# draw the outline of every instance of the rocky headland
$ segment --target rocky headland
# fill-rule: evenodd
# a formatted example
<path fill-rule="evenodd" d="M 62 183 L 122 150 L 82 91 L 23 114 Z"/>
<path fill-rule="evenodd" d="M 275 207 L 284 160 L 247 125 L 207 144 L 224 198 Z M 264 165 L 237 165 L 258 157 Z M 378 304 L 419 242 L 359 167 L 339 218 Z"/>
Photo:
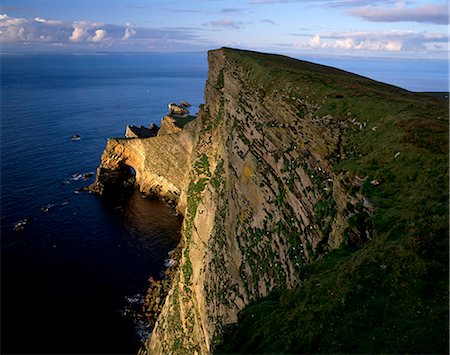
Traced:
<path fill-rule="evenodd" d="M 166 291 L 168 296 L 156 306 L 148 303 L 149 312 L 163 304 L 151 335 L 140 354 L 207 354 L 212 352 L 327 353 L 343 352 L 436 353 L 448 351 L 448 101 L 413 93 L 340 70 L 280 56 L 223 48 L 208 53 L 209 70 L 204 103 L 195 119 L 181 110 L 178 117 L 171 112 L 163 118 L 157 135 L 150 138 L 113 138 L 108 140 L 92 189 L 101 194 L 130 180 L 130 167 L 135 173 L 133 181 L 143 193 L 156 195 L 172 201 L 184 216 L 180 258 Z"/>

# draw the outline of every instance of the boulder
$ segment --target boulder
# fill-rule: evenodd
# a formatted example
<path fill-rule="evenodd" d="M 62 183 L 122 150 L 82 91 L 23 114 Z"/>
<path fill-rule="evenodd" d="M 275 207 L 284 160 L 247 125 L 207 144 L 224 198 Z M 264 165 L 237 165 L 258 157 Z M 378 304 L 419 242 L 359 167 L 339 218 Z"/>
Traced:
<path fill-rule="evenodd" d="M 179 105 L 173 104 L 175 103 L 171 103 L 168 105 L 169 113 L 169 114 L 174 115 L 188 115 L 189 113 L 189 111 L 185 108 Z"/>
<path fill-rule="evenodd" d="M 160 136 L 177 133 L 181 131 L 182 129 L 176 125 L 176 118 L 170 116 L 166 116 L 164 117 L 163 117 L 160 124 L 161 128 L 158 132 L 158 136 Z"/>

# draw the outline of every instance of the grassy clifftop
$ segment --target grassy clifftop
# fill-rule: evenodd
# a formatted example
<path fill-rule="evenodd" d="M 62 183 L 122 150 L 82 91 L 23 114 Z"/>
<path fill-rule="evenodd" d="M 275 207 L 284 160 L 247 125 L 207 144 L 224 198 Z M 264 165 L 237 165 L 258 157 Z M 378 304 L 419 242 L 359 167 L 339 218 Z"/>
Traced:
<path fill-rule="evenodd" d="M 271 98 L 283 92 L 283 109 L 293 112 L 298 120 L 308 120 L 335 127 L 340 134 L 337 144 L 325 146 L 312 142 L 301 143 L 315 145 L 311 153 L 325 158 L 333 175 L 338 176 L 349 201 L 357 201 L 345 207 L 348 214 L 340 248 L 333 251 L 326 247 L 316 260 L 299 270 L 299 285 L 293 289 L 274 292 L 268 297 L 246 307 L 240 314 L 238 323 L 227 327 L 217 352 L 270 353 L 331 353 L 342 352 L 365 353 L 448 353 L 448 101 L 411 92 L 339 70 L 283 57 L 224 48 L 223 52 L 229 66 L 242 70 L 246 87 L 259 102 L 261 108 L 267 107 Z M 322 199 L 315 206 L 315 220 L 326 240 L 332 226 L 336 194 L 328 200 Z M 227 88 L 223 75 L 219 73 L 215 89 L 223 92 Z M 281 123 L 274 117 L 274 126 Z"/>
<path fill-rule="evenodd" d="M 201 354 L 218 353 L 447 353 L 448 344 L 448 100 L 414 93 L 336 69 L 280 56 L 223 48 L 208 53 L 209 72 L 205 92 L 205 100 L 196 119 L 162 137 L 151 138 L 135 152 L 117 148 L 105 155 L 104 164 L 113 169 L 123 157 L 125 164 L 138 164 L 137 178 L 142 186 L 160 186 L 160 175 L 177 188 L 178 208 L 185 217 L 182 229 L 182 249 L 178 269 L 158 320 L 141 353 Z M 171 158 L 156 166 L 150 164 L 160 142 Z"/>

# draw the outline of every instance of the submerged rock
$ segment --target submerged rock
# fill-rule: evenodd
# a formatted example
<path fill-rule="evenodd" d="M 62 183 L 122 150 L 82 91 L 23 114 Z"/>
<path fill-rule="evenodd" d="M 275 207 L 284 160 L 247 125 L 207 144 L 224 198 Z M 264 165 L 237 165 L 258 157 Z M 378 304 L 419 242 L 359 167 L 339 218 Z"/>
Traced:
<path fill-rule="evenodd" d="M 150 329 L 154 329 L 153 328 L 164 304 L 165 299 L 170 289 L 171 283 L 176 273 L 178 263 L 180 256 L 180 248 L 178 247 L 170 252 L 169 253 L 169 258 L 165 260 L 165 266 L 167 267 L 161 279 L 156 279 L 152 277 L 149 277 L 149 286 L 147 290 L 142 310 L 147 320 L 150 325 Z"/>
<path fill-rule="evenodd" d="M 94 173 L 92 172 L 81 173 L 77 172 L 72 175 L 70 179 L 72 181 L 76 181 L 81 180 L 86 181 L 93 177 L 94 175 Z M 67 184 L 67 182 L 64 182 L 64 184 Z"/>
<path fill-rule="evenodd" d="M 86 173 L 83 173 L 82 175 L 82 179 L 86 181 L 87 180 L 93 177 L 94 174 L 90 172 Z"/>
<path fill-rule="evenodd" d="M 15 223 L 14 229 L 16 232 L 23 231 L 28 224 L 29 224 L 31 220 L 29 218 L 25 218 Z"/>
<path fill-rule="evenodd" d="M 136 334 L 143 344 L 149 337 L 164 304 L 167 295 L 170 289 L 176 270 L 180 256 L 180 246 L 169 252 L 169 257 L 165 262 L 166 269 L 159 280 L 151 276 L 148 279 L 149 284 L 145 294 L 138 294 L 131 296 L 125 298 L 126 304 L 122 312 L 123 316 L 133 321 Z"/>
<path fill-rule="evenodd" d="M 54 207 L 56 205 L 52 204 L 48 204 L 46 205 L 42 207 L 41 207 L 40 211 L 44 213 L 48 212 L 50 208 Z"/>

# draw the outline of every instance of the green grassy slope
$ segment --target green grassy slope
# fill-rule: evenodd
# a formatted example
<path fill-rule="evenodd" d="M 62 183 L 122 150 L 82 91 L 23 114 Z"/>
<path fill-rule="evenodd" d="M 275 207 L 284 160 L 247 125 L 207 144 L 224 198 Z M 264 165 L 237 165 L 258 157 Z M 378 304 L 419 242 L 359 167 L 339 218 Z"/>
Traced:
<path fill-rule="evenodd" d="M 371 217 L 356 206 L 349 228 L 367 227 L 369 223 L 374 232 L 374 238 L 357 247 L 350 239 L 341 249 L 327 254 L 302 270 L 300 287 L 290 290 L 283 290 L 249 306 L 241 312 L 239 324 L 228 327 L 218 353 L 448 353 L 448 109 L 448 100 L 411 92 L 339 70 L 279 56 L 225 49 L 225 55 L 249 72 L 248 82 L 264 87 L 266 95 L 290 85 L 295 95 L 302 96 L 306 94 L 311 102 L 317 105 L 316 117 L 331 115 L 341 122 L 351 122 L 344 131 L 343 142 L 345 154 L 335 160 L 334 171 L 346 176 L 348 194 L 364 194 L 375 207 Z M 357 177 L 366 179 L 358 186 L 351 182 Z M 302 113 L 303 107 L 297 107 L 298 112 Z"/>

